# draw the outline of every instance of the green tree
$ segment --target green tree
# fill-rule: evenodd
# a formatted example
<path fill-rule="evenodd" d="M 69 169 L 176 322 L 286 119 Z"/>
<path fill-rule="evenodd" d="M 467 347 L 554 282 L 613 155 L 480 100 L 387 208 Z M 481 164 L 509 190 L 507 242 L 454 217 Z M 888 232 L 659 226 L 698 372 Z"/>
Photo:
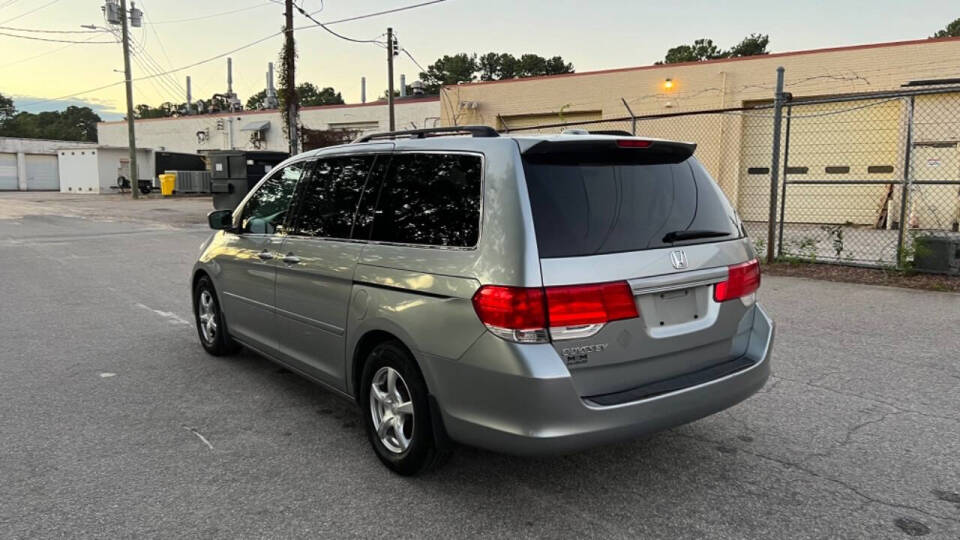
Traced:
<path fill-rule="evenodd" d="M 311 83 L 307 82 L 297 86 L 297 92 L 301 106 L 315 106 L 324 105 L 343 104 L 344 101 L 340 93 L 331 87 L 325 87 L 321 89 Z"/>
<path fill-rule="evenodd" d="M 711 39 L 705 38 L 696 39 L 691 45 L 681 45 L 668 49 L 663 61 L 656 62 L 656 64 L 666 64 L 703 61 L 731 57 L 739 57 L 770 54 L 767 48 L 769 42 L 769 36 L 765 34 L 751 34 L 729 50 L 721 50 Z"/>
<path fill-rule="evenodd" d="M 665 56 L 663 63 L 669 64 L 674 63 L 692 62 L 708 60 L 724 57 L 724 53 L 715 45 L 711 39 L 703 38 L 694 41 L 693 45 L 679 45 L 668 50 Z"/>
<path fill-rule="evenodd" d="M 134 116 L 136 119 L 155 118 L 161 118 L 179 115 L 185 108 L 185 103 L 181 104 L 175 104 L 171 102 L 165 102 L 156 108 L 146 104 L 139 104 L 134 107 Z"/>
<path fill-rule="evenodd" d="M 259 110 L 265 108 L 266 94 L 266 90 L 264 89 L 250 96 L 245 105 L 246 110 Z"/>
<path fill-rule="evenodd" d="M 727 57 L 743 57 L 769 54 L 767 47 L 769 43 L 769 36 L 764 34 L 751 34 L 745 38 L 741 42 L 730 49 L 726 54 Z"/>
<path fill-rule="evenodd" d="M 296 90 L 300 106 L 310 106 L 340 104 L 344 103 L 341 93 L 330 87 L 325 87 L 321 89 L 312 83 L 307 82 L 297 85 Z M 260 110 L 265 108 L 266 96 L 266 90 L 264 89 L 249 97 L 245 106 L 247 110 Z"/>
<path fill-rule="evenodd" d="M 939 30 L 930 38 L 960 37 L 960 17 L 947 25 L 945 29 Z"/>
<path fill-rule="evenodd" d="M 13 99 L 0 94 L 0 128 L 16 114 L 16 110 L 14 104 Z"/>
<path fill-rule="evenodd" d="M 445 55 L 427 67 L 427 71 L 419 75 L 427 93 L 438 94 L 441 86 L 474 81 L 479 68 L 476 54 L 460 53 L 452 56 Z"/>
<path fill-rule="evenodd" d="M 0 127 L 0 135 L 14 137 L 96 142 L 97 138 L 96 125 L 102 119 L 89 107 L 68 106 L 64 111 L 47 111 L 35 114 L 27 112 L 15 113 L 4 121 Z"/>
<path fill-rule="evenodd" d="M 427 72 L 419 75 L 424 84 L 426 93 L 438 93 L 441 86 L 473 81 L 477 80 L 486 81 L 570 73 L 574 71 L 573 65 L 564 61 L 562 57 L 558 56 L 547 58 L 534 54 L 523 54 L 518 58 L 508 53 L 489 52 L 481 55 L 463 53 L 443 57 L 427 67 Z"/>

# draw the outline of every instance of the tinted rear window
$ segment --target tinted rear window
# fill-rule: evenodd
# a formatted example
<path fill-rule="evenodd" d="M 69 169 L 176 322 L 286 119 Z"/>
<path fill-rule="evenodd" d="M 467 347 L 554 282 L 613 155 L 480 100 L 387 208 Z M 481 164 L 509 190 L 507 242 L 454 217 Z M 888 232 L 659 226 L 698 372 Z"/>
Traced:
<path fill-rule="evenodd" d="M 729 240 L 740 236 L 733 211 L 719 189 L 699 162 L 692 157 L 682 162 L 674 164 L 633 164 L 551 163 L 549 158 L 525 159 L 524 167 L 541 258 L 570 257 L 614 253 Z M 669 242 L 668 233 L 679 231 L 708 231 L 729 235 Z"/>
<path fill-rule="evenodd" d="M 381 189 L 373 222 L 371 239 L 386 242 L 437 246 L 474 247 L 478 241 L 481 198 L 482 161 L 479 155 L 433 153 L 398 153 L 393 156 Z"/>

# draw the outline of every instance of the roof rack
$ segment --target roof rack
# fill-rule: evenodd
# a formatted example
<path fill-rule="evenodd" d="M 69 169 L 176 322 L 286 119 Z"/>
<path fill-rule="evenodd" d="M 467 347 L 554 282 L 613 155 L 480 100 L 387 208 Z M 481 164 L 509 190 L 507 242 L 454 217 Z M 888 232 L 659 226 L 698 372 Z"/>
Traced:
<path fill-rule="evenodd" d="M 499 137 L 499 133 L 491 127 L 487 126 L 472 125 L 470 126 L 455 126 L 417 129 L 398 131 L 376 133 L 362 136 L 355 140 L 354 143 L 360 143 L 380 139 L 413 138 L 418 138 L 422 139 L 431 136 L 445 134 L 470 134 L 474 137 Z"/>

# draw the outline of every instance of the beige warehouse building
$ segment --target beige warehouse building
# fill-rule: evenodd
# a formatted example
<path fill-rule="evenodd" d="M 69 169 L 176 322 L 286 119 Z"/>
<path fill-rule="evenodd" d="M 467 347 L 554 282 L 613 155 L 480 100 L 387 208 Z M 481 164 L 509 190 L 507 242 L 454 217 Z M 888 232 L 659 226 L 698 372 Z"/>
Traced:
<path fill-rule="evenodd" d="M 679 64 L 657 65 L 524 79 L 472 83 L 445 87 L 440 98 L 442 125 L 482 124 L 517 133 L 558 131 L 559 126 L 528 130 L 532 126 L 588 121 L 587 129 L 631 130 L 630 120 L 609 121 L 637 115 L 636 134 L 697 142 L 699 156 L 746 220 L 764 221 L 768 213 L 773 124 L 771 109 L 690 115 L 684 113 L 770 104 L 774 98 L 777 66 L 785 67 L 785 89 L 795 99 L 898 91 L 910 81 L 960 79 L 960 37 L 843 47 Z M 910 123 L 910 99 L 882 97 L 795 107 L 788 171 L 792 180 L 814 179 L 862 181 L 903 179 L 907 124 L 911 125 L 912 173 L 918 179 L 960 179 L 960 91 L 916 96 Z M 818 185 L 794 185 L 785 210 L 785 221 L 869 225 L 882 221 L 884 210 L 896 206 L 898 195 L 885 184 L 835 186 L 828 194 Z M 944 227 L 960 213 L 956 186 L 931 186 L 927 197 L 935 207 L 917 213 L 918 226 Z M 960 84 L 940 84 L 931 88 L 956 89 Z"/>

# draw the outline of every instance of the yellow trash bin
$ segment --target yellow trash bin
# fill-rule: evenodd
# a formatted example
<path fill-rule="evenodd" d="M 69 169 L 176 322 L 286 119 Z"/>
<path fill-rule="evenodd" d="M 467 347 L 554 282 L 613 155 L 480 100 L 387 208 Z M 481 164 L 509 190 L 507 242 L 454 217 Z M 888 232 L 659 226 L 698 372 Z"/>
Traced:
<path fill-rule="evenodd" d="M 160 174 L 159 177 L 161 188 L 161 194 L 164 196 L 172 196 L 175 188 L 176 174 Z"/>

